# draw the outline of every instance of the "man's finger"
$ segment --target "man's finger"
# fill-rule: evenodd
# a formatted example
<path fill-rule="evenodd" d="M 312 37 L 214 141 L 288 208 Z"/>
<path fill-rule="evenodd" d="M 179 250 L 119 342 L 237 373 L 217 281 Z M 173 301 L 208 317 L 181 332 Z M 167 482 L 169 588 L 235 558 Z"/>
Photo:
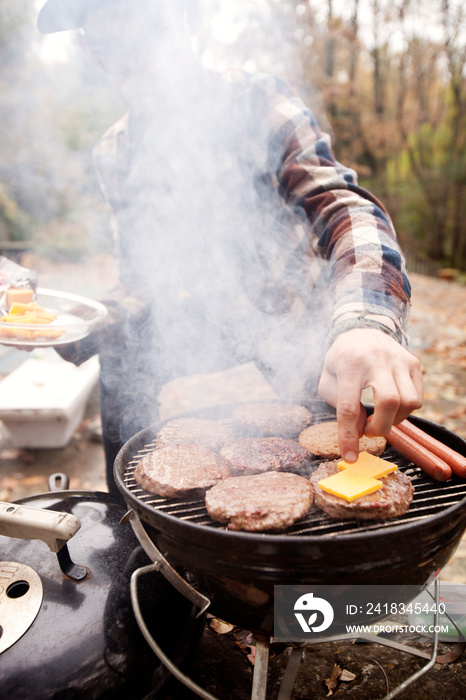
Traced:
<path fill-rule="evenodd" d="M 324 368 L 320 379 L 318 388 L 318 392 L 322 399 L 327 402 L 330 406 L 336 407 L 337 402 L 338 398 L 338 390 L 335 376 L 329 372 Z"/>
<path fill-rule="evenodd" d="M 395 420 L 400 408 L 401 400 L 400 392 L 396 382 L 391 375 L 381 373 L 375 377 L 372 387 L 374 398 L 374 410 L 370 426 L 371 433 L 375 436 L 386 436 L 389 432 Z"/>
<path fill-rule="evenodd" d="M 361 387 L 359 382 L 348 382 L 346 380 L 340 380 L 338 387 L 338 396 L 336 408 L 337 412 L 339 443 L 342 456 L 345 461 L 352 462 L 357 460 L 359 452 L 359 439 L 362 433 L 364 424 L 366 419 L 365 411 L 360 401 L 361 393 Z"/>
<path fill-rule="evenodd" d="M 359 439 L 363 432 L 366 421 L 366 413 L 360 402 L 361 392 L 361 381 L 359 377 L 349 378 L 348 374 L 339 378 L 333 373 L 324 368 L 319 385 L 319 394 L 328 403 L 336 408 L 337 415 L 340 451 L 344 459 L 349 462 L 353 462 L 357 459 L 359 452 Z"/>
<path fill-rule="evenodd" d="M 394 425 L 396 425 L 409 416 L 414 411 L 422 407 L 423 399 L 423 385 L 421 372 L 416 372 L 412 373 L 406 373 L 403 375 L 399 375 L 395 378 L 399 389 L 401 397 L 400 407 L 394 420 Z"/>

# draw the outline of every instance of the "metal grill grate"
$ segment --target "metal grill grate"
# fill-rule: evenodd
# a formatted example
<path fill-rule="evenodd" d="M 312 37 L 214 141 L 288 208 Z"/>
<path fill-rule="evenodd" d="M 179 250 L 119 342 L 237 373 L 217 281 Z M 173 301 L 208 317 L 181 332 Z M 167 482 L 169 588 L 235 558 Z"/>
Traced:
<path fill-rule="evenodd" d="M 335 520 L 313 506 L 305 518 L 299 521 L 280 535 L 299 536 L 327 536 L 385 529 L 401 524 L 418 521 L 439 513 L 449 507 L 457 504 L 466 498 L 466 481 L 457 479 L 453 479 L 445 483 L 435 482 L 390 446 L 381 457 L 397 464 L 398 468 L 411 477 L 414 488 L 414 499 L 407 513 L 402 516 L 385 521 Z M 134 478 L 134 470 L 142 457 L 155 449 L 155 439 L 137 452 L 127 465 L 124 476 L 125 486 L 132 495 L 147 506 L 181 520 L 216 529 L 226 529 L 225 525 L 214 521 L 209 516 L 205 507 L 203 494 L 177 499 L 159 497 L 142 489 Z M 300 470 L 299 474 L 307 477 L 321 462 L 311 462 L 307 471 Z"/>

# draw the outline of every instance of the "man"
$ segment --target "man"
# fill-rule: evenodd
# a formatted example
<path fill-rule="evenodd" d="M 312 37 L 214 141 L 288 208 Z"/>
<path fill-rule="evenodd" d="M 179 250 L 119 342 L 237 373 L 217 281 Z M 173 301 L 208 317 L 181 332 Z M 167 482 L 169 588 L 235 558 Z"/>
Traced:
<path fill-rule="evenodd" d="M 337 410 L 340 446 L 345 460 L 354 461 L 367 416 L 361 404 L 361 390 L 372 386 L 375 405 L 370 434 L 383 435 L 423 403 L 420 364 L 405 348 L 410 289 L 403 260 L 389 216 L 377 199 L 357 184 L 355 173 L 334 160 L 328 137 L 291 88 L 277 77 L 236 73 L 221 76 L 203 69 L 190 51 L 190 29 L 194 0 L 47 0 L 39 15 L 38 26 L 41 33 L 79 29 L 82 46 L 92 60 L 117 84 L 130 112 L 104 135 L 94 154 L 104 192 L 114 211 L 119 233 L 120 283 L 105 301 L 109 310 L 108 324 L 85 342 L 66 349 L 65 356 L 78 363 L 96 351 L 100 354 L 102 415 L 109 485 L 113 489 L 111 472 L 114 457 L 122 442 L 157 418 L 156 398 L 162 384 L 177 376 L 216 370 L 253 358 L 283 399 L 303 399 L 316 391 Z"/>

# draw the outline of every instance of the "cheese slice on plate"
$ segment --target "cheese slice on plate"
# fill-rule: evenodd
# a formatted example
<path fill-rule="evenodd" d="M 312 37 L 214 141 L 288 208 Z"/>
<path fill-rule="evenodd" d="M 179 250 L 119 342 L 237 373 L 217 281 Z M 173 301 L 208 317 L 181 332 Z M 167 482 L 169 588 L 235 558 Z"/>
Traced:
<path fill-rule="evenodd" d="M 5 298 L 6 302 L 7 309 L 10 309 L 11 305 L 15 302 L 27 303 L 34 301 L 34 292 L 32 289 L 14 288 L 9 288 L 6 292 Z"/>
<path fill-rule="evenodd" d="M 355 474 L 350 470 L 342 470 L 331 476 L 323 479 L 317 483 L 320 488 L 329 493 L 342 498 L 349 502 L 361 497 L 372 493 L 383 487 L 383 482 L 371 477 L 360 476 Z"/>
<path fill-rule="evenodd" d="M 356 462 L 350 463 L 343 460 L 338 462 L 338 468 L 341 470 L 351 471 L 352 474 L 376 479 L 384 477 L 397 470 L 397 465 L 365 452 L 361 452 Z"/>

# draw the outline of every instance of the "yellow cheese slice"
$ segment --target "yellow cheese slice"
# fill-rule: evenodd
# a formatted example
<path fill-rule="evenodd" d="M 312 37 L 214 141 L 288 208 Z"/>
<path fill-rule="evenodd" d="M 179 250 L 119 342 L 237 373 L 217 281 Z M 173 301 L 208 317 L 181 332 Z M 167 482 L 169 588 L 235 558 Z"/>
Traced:
<path fill-rule="evenodd" d="M 19 302 L 26 303 L 34 301 L 34 292 L 32 289 L 14 288 L 9 288 L 6 292 L 5 298 L 7 309 L 9 309 L 14 302 Z"/>
<path fill-rule="evenodd" d="M 374 492 L 382 488 L 383 483 L 375 478 L 360 476 L 356 475 L 349 470 L 343 470 L 318 482 L 319 487 L 323 490 L 334 495 L 342 498 L 349 502 L 353 501 L 358 498 Z"/>
<path fill-rule="evenodd" d="M 361 452 L 356 462 L 352 463 L 349 463 L 343 460 L 338 462 L 338 468 L 342 470 L 347 470 L 356 475 L 375 478 L 375 479 L 384 477 L 397 470 L 397 465 L 389 462 L 376 456 L 370 454 L 366 452 Z"/>

